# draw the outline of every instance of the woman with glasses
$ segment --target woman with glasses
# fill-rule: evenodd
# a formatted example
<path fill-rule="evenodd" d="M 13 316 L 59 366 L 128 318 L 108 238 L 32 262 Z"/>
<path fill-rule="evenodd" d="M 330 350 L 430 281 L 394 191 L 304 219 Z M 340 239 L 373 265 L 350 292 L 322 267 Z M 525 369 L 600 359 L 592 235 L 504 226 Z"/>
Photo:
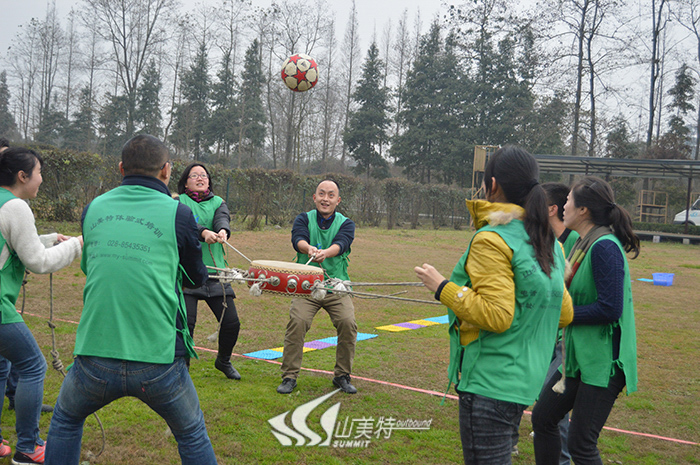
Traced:
<path fill-rule="evenodd" d="M 72 238 L 56 233 L 38 236 L 34 216 L 26 200 L 36 198 L 42 179 L 42 157 L 32 150 L 20 147 L 13 147 L 0 152 L 0 412 L 3 402 L 7 372 L 6 359 L 17 369 L 18 377 L 15 400 L 17 442 L 15 454 L 12 459 L 12 464 L 44 464 L 44 442 L 39 436 L 39 421 L 42 404 L 44 382 L 47 366 L 42 351 L 15 306 L 25 274 L 25 268 L 37 273 L 52 273 L 70 264 L 82 251 L 82 237 Z M 0 459 L 11 454 L 11 447 L 5 443 L 0 433 Z"/>
<path fill-rule="evenodd" d="M 225 262 L 223 244 L 230 236 L 230 213 L 225 201 L 219 196 L 214 195 L 210 173 L 203 164 L 195 162 L 189 165 L 184 171 L 178 183 L 179 200 L 191 208 L 199 228 L 200 240 L 205 243 L 202 248 L 203 261 L 208 266 L 222 268 L 226 266 Z M 230 359 L 240 331 L 240 323 L 234 302 L 235 294 L 229 283 L 223 283 L 216 279 L 210 277 L 202 287 L 195 289 L 184 289 L 184 297 L 187 310 L 189 331 L 193 336 L 196 323 L 198 302 L 203 299 L 212 311 L 220 325 L 218 337 L 218 352 L 214 367 L 223 373 L 230 379 L 241 380 L 240 374 L 232 365 Z M 210 274 L 216 274 L 215 270 L 209 269 Z"/>
<path fill-rule="evenodd" d="M 581 235 L 569 253 L 571 272 L 566 281 L 574 306 L 573 323 L 564 330 L 564 344 L 562 372 L 556 371 L 546 382 L 532 415 L 536 464 L 559 465 L 560 443 L 558 423 L 568 412 L 572 411 L 568 437 L 568 448 L 575 465 L 603 463 L 597 446 L 598 438 L 617 397 L 625 386 L 628 394 L 637 391 L 637 368 L 636 335 L 629 268 L 625 253 L 632 253 L 634 259 L 640 252 L 639 238 L 633 232 L 630 215 L 615 202 L 613 191 L 607 182 L 597 177 L 585 177 L 573 185 L 564 208 L 564 226 Z"/>

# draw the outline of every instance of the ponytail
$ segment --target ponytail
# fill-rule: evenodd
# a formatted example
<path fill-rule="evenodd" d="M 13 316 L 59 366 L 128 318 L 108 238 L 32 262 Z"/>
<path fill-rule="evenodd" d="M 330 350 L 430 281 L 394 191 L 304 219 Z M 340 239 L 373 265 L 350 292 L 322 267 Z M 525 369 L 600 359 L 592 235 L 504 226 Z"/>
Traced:
<path fill-rule="evenodd" d="M 546 275 L 550 276 L 552 266 L 554 262 L 554 258 L 552 245 L 555 241 L 555 237 L 548 218 L 548 205 L 546 193 L 540 184 L 532 188 L 526 197 L 524 206 L 526 214 L 524 221 L 524 225 L 530 239 L 529 243 L 535 251 L 536 258 L 541 268 Z"/>
<path fill-rule="evenodd" d="M 591 216 L 591 220 L 595 225 L 612 227 L 614 234 L 621 243 L 626 253 L 633 253 L 632 259 L 636 258 L 640 251 L 640 242 L 638 236 L 633 232 L 632 220 L 628 212 L 615 203 L 613 190 L 608 183 L 601 178 L 590 176 L 582 179 L 575 183 L 571 190 L 575 207 L 587 207 Z"/>
<path fill-rule="evenodd" d="M 493 177 L 501 188 L 508 202 L 516 204 L 525 209 L 524 226 L 529 238 L 529 243 L 535 251 L 535 257 L 543 272 L 549 277 L 554 263 L 553 246 L 556 239 L 549 223 L 548 214 L 548 203 L 546 193 L 537 180 L 539 176 L 539 168 L 536 160 L 529 153 L 522 149 L 514 146 L 504 146 L 491 156 L 484 172 L 486 189 L 490 192 L 490 185 L 488 181 Z"/>

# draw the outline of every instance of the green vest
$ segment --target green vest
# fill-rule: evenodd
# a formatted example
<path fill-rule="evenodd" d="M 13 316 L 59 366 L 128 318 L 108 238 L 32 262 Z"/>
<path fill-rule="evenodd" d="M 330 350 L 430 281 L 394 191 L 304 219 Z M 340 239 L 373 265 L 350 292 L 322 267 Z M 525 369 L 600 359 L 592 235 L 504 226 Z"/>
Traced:
<path fill-rule="evenodd" d="M 569 254 L 575 243 L 579 238 L 580 237 L 578 233 L 576 231 L 570 230 L 566 240 L 565 241 L 562 245 L 564 250 L 565 255 L 568 259 Z"/>
<path fill-rule="evenodd" d="M 187 331 L 184 300 L 180 291 L 182 282 L 175 228 L 175 219 L 178 202 L 158 191 L 142 186 L 122 185 L 98 197 L 89 205 L 83 223 L 84 246 L 81 267 L 87 276 L 84 291 L 84 306 L 76 336 L 75 355 L 93 356 L 150 363 L 172 363 L 174 359 L 176 332 L 176 318 L 180 317 L 184 328 L 182 332 L 190 356 L 195 356 L 191 337 Z"/>
<path fill-rule="evenodd" d="M 0 324 L 5 324 L 23 322 L 22 316 L 16 311 L 16 302 L 23 282 L 25 271 L 25 267 L 14 250 L 9 249 L 8 245 L 8 249 L 10 253 L 6 262 L 0 271 Z M 5 188 L 0 188 L 0 208 L 8 201 L 17 198 L 17 197 Z M 0 232 L 0 252 L 7 245 L 6 240 Z"/>
<path fill-rule="evenodd" d="M 451 346 L 448 373 L 450 381 L 456 384 L 459 391 L 473 393 L 499 400 L 527 405 L 533 404 L 544 382 L 556 338 L 564 291 L 564 277 L 565 262 L 558 243 L 553 243 L 554 265 L 549 278 L 541 269 L 535 258 L 535 254 L 521 220 L 513 220 L 505 225 L 493 226 L 487 225 L 476 232 L 489 231 L 497 233 L 513 252 L 512 265 L 515 287 L 515 314 L 510 328 L 500 334 L 480 329 L 478 338 L 465 346 L 461 345 L 457 316 L 448 308 L 450 342 Z M 471 281 L 465 270 L 465 266 L 471 244 L 454 269 L 449 280 L 461 286 L 471 287 Z"/>
<path fill-rule="evenodd" d="M 215 196 L 208 200 L 199 203 L 193 200 L 186 194 L 181 194 L 179 198 L 182 203 L 190 207 L 198 224 L 203 226 L 207 229 L 213 231 L 213 220 L 215 212 L 223 203 L 223 199 L 219 196 Z M 206 266 L 224 268 L 226 267 L 223 245 L 220 243 L 210 244 L 202 243 L 202 259 Z M 218 271 L 209 269 L 209 274 L 216 274 Z M 218 233 L 218 231 L 213 232 Z"/>
<path fill-rule="evenodd" d="M 631 282 L 627 260 L 624 259 L 624 305 L 622 314 L 618 322 L 602 325 L 569 325 L 565 331 L 565 346 L 566 376 L 579 377 L 586 384 L 601 387 L 607 387 L 616 367 L 623 369 L 626 379 L 627 394 L 637 391 L 637 360 L 636 335 L 631 287 Z M 598 296 L 593 277 L 590 248 L 572 280 L 569 289 L 574 305 L 586 305 L 595 302 Z M 619 358 L 613 361 L 613 328 L 620 328 L 620 339 Z M 600 237 L 591 247 L 601 240 L 612 240 L 619 248 L 624 258 L 624 249 L 619 241 L 613 234 Z"/>
<path fill-rule="evenodd" d="M 323 230 L 318 226 L 317 215 L 317 210 L 307 211 L 308 223 L 308 227 L 310 235 L 310 245 L 321 249 L 326 249 L 331 246 L 336 235 L 342 225 L 348 218 L 335 211 L 335 217 L 331 225 L 327 230 Z M 337 256 L 325 259 L 322 264 L 327 273 L 330 277 L 345 280 L 349 280 L 347 269 L 348 267 L 348 256 L 351 251 L 349 247 L 344 253 Z M 306 254 L 297 253 L 297 263 L 306 263 L 310 257 Z M 320 267 L 319 263 L 311 262 L 309 265 Z"/>

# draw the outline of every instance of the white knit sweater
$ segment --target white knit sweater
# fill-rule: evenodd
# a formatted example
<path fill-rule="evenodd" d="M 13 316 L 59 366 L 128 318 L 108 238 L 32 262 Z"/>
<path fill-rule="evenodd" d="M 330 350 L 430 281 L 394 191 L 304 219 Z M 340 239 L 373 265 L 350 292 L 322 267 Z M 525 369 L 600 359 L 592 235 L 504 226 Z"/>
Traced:
<path fill-rule="evenodd" d="M 74 237 L 68 240 L 55 245 L 57 238 L 56 233 L 39 236 L 36 229 L 34 216 L 27 202 L 21 199 L 13 199 L 6 202 L 0 209 L 0 232 L 6 240 L 6 244 L 0 252 L 0 269 L 4 266 L 10 254 L 10 249 L 15 251 L 22 262 L 30 271 L 41 274 L 54 272 L 68 265 L 76 258 L 81 256 L 82 250 L 79 239 Z"/>

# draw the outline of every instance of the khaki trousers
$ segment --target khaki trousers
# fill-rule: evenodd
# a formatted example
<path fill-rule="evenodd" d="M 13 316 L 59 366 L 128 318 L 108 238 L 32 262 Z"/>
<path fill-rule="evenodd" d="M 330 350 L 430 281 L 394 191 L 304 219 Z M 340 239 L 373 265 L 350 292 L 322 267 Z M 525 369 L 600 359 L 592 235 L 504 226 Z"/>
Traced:
<path fill-rule="evenodd" d="M 304 341 L 306 334 L 310 328 L 314 317 L 321 308 L 325 309 L 337 331 L 338 341 L 336 349 L 336 362 L 334 370 L 334 376 L 350 375 L 354 358 L 357 335 L 357 326 L 354 313 L 354 306 L 349 295 L 328 294 L 321 302 L 310 298 L 293 298 L 290 310 L 290 317 L 285 333 L 283 359 L 281 369 L 283 373 L 281 378 L 290 378 L 297 379 L 302 363 Z"/>

